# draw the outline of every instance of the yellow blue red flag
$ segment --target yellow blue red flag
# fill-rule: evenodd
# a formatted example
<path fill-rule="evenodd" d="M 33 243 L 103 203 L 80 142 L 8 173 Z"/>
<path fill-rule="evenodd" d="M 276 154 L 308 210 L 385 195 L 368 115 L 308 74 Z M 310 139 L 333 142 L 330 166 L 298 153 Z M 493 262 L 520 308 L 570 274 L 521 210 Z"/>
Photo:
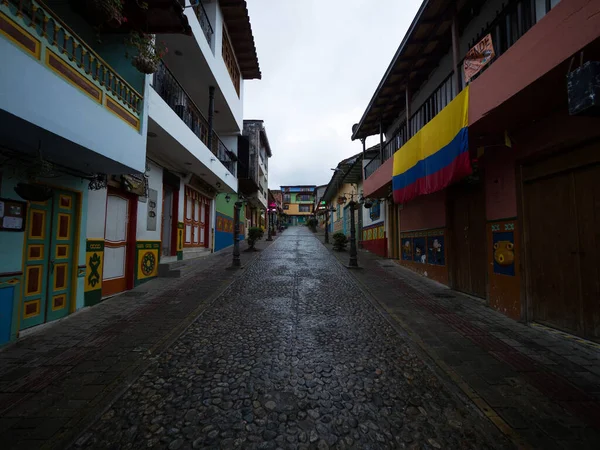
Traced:
<path fill-rule="evenodd" d="M 403 146 L 394 154 L 393 169 L 393 195 L 395 203 L 405 203 L 420 195 L 429 194 L 440 190 L 472 173 L 468 149 L 468 118 L 469 88 L 468 86 Z"/>

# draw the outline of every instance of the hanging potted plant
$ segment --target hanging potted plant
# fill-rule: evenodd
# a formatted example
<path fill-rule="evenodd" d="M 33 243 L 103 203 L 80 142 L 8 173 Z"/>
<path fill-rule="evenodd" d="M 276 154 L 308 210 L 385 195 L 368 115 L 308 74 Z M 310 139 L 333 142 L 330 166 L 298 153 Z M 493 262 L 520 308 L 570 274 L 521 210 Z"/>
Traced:
<path fill-rule="evenodd" d="M 55 176 L 53 164 L 48 161 L 43 159 L 40 152 L 39 157 L 30 164 L 20 167 L 16 170 L 16 175 L 27 179 L 27 182 L 18 182 L 14 188 L 14 190 L 23 200 L 42 202 L 50 198 L 53 194 L 52 189 L 37 182 L 41 178 L 49 178 Z"/>
<path fill-rule="evenodd" d="M 105 24 L 113 28 L 118 28 L 125 20 L 123 11 L 124 9 L 124 0 L 85 0 L 85 6 L 87 10 L 87 16 L 93 19 L 96 25 L 100 25 Z"/>
<path fill-rule="evenodd" d="M 167 48 L 162 44 L 157 44 L 152 35 L 138 32 L 135 32 L 130 35 L 129 44 L 136 49 L 138 53 L 132 59 L 132 65 L 139 71 L 145 74 L 153 74 L 158 68 L 159 63 L 162 58 L 167 52 Z"/>

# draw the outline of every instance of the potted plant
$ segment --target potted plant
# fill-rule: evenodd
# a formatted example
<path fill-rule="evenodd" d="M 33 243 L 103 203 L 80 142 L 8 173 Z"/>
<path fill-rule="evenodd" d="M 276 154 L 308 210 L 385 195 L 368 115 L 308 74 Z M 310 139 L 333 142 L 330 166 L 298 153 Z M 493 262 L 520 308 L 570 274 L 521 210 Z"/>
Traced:
<path fill-rule="evenodd" d="M 105 24 L 113 28 L 117 28 L 124 22 L 124 16 L 123 12 L 124 8 L 124 0 L 85 0 L 85 4 L 89 18 L 92 18 L 97 25 Z"/>
<path fill-rule="evenodd" d="M 248 231 L 248 236 L 247 241 L 249 246 L 248 250 L 252 251 L 256 250 L 255 247 L 256 241 L 260 240 L 263 236 L 264 235 L 264 231 L 262 228 L 258 227 L 251 227 Z"/>
<path fill-rule="evenodd" d="M 346 236 L 343 232 L 337 232 L 332 235 L 334 241 L 333 248 L 334 250 L 339 251 L 344 251 L 348 240 Z"/>
<path fill-rule="evenodd" d="M 147 74 L 153 74 L 157 69 L 162 57 L 167 53 L 167 48 L 162 44 L 157 44 L 152 35 L 138 32 L 134 32 L 130 35 L 129 44 L 136 49 L 138 53 L 132 58 L 132 65 L 141 72 Z"/>
<path fill-rule="evenodd" d="M 317 230 L 317 228 L 318 222 L 316 218 L 311 218 L 307 221 L 307 225 L 312 232 L 316 232 Z"/>

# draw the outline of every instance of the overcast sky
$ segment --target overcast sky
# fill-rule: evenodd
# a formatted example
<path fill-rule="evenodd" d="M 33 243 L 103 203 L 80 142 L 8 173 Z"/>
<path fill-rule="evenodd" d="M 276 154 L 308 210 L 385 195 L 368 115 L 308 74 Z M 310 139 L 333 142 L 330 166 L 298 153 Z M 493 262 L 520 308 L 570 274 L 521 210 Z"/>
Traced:
<path fill-rule="evenodd" d="M 422 1 L 414 0 L 247 0 L 263 80 L 245 82 L 244 119 L 264 119 L 273 154 L 269 162 L 269 187 L 276 190 L 281 185 L 308 184 L 328 184 L 332 174 L 331 169 L 341 160 L 361 151 L 361 142 L 350 140 L 352 125 L 359 121 Z M 373 136 L 366 144 L 374 146 L 379 140 Z"/>

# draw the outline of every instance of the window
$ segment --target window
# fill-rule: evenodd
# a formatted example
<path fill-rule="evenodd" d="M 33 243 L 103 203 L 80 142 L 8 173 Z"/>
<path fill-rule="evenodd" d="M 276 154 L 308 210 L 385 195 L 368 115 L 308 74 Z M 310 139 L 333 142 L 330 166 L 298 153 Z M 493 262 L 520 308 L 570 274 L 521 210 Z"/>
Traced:
<path fill-rule="evenodd" d="M 312 195 L 308 194 L 297 194 L 296 197 L 296 201 L 312 201 Z"/>
<path fill-rule="evenodd" d="M 289 204 L 284 204 L 283 209 L 285 210 L 289 210 Z"/>
<path fill-rule="evenodd" d="M 370 216 L 371 220 L 376 220 L 380 218 L 380 205 L 379 201 L 376 201 L 370 209 Z"/>
<path fill-rule="evenodd" d="M 290 194 L 285 194 L 283 197 L 283 201 L 287 203 L 290 203 L 291 202 L 291 198 Z"/>
<path fill-rule="evenodd" d="M 303 213 L 307 213 L 311 212 L 311 205 L 299 205 L 299 212 Z"/>

